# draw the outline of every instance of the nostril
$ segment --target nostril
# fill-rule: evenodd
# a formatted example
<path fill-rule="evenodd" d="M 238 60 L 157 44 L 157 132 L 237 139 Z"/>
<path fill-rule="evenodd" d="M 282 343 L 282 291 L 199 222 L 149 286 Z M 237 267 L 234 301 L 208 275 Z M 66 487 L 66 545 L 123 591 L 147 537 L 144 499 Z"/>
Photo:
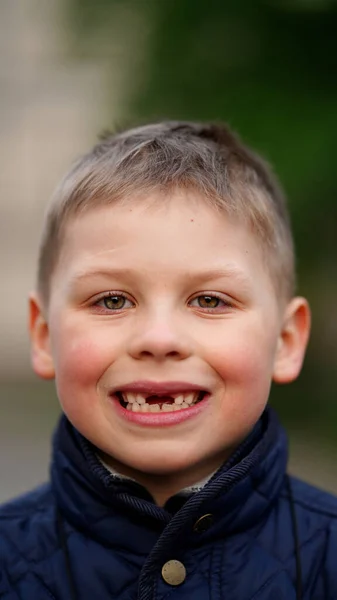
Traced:
<path fill-rule="evenodd" d="M 160 351 L 161 350 L 156 351 L 142 350 L 140 353 L 141 356 L 146 357 L 154 357 L 158 355 L 158 354 L 162 355 L 166 357 L 177 357 L 181 354 L 177 351 L 168 351 L 168 352 L 164 350 Z"/>

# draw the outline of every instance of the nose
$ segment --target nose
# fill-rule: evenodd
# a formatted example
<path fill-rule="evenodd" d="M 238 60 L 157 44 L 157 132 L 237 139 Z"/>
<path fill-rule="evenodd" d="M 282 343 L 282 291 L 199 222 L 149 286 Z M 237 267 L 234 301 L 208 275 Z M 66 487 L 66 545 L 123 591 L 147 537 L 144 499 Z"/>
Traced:
<path fill-rule="evenodd" d="M 179 361 L 187 358 L 191 353 L 191 341 L 182 328 L 169 321 L 168 318 L 164 319 L 156 319 L 146 320 L 133 331 L 129 345 L 129 354 L 137 360 L 149 358 L 153 360 L 160 361 L 171 359 Z"/>

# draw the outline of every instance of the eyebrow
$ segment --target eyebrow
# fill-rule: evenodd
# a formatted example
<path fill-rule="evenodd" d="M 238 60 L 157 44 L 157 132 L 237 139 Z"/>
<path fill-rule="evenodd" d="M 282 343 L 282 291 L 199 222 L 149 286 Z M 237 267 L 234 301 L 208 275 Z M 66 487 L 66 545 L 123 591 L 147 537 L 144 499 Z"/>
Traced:
<path fill-rule="evenodd" d="M 238 267 L 232 264 L 228 264 L 223 267 L 209 270 L 198 271 L 194 272 L 190 271 L 183 274 L 185 279 L 189 280 L 189 282 L 200 281 L 206 282 L 221 278 L 230 279 L 234 279 L 240 283 L 248 285 L 251 279 Z M 133 279 L 139 272 L 133 269 L 126 268 L 114 267 L 115 268 L 99 269 L 94 269 L 76 273 L 72 278 L 72 283 L 80 282 L 89 279 L 98 277 L 107 278 L 118 277 L 128 279 Z"/>
<path fill-rule="evenodd" d="M 116 268 L 99 269 L 95 269 L 84 271 L 79 272 L 75 274 L 72 278 L 72 282 L 78 282 L 95 277 L 99 277 L 110 278 L 116 276 L 122 277 L 120 276 L 130 277 L 134 276 L 135 272 L 133 269 L 128 269 L 116 267 Z"/>
<path fill-rule="evenodd" d="M 220 268 L 216 268 L 211 270 L 206 270 L 198 272 L 190 272 L 186 274 L 186 278 L 194 281 L 195 280 L 209 281 L 222 278 L 229 279 L 234 279 L 244 284 L 248 284 L 250 280 L 248 276 L 239 268 L 235 265 L 230 264 Z"/>

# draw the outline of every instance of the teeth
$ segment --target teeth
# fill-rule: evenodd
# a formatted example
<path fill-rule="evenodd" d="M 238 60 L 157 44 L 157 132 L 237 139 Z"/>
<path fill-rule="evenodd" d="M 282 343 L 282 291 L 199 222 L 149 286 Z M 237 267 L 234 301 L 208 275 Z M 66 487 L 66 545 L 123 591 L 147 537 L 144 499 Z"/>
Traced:
<path fill-rule="evenodd" d="M 190 405 L 195 403 L 197 401 L 199 394 L 199 392 L 192 392 L 188 394 L 182 394 L 178 395 L 175 399 L 175 405 L 179 405 L 184 407 L 184 404 Z"/>
<path fill-rule="evenodd" d="M 136 403 L 140 405 L 142 405 L 146 402 L 146 398 L 144 395 L 140 394 L 136 394 L 129 392 L 122 392 L 122 396 L 125 403 L 132 403 L 130 404 Z"/>
<path fill-rule="evenodd" d="M 184 402 L 188 405 L 190 405 L 197 400 L 198 394 L 196 393 L 190 393 L 184 397 Z"/>
<path fill-rule="evenodd" d="M 126 393 L 122 393 L 123 400 L 127 403 L 131 403 L 132 404 L 136 402 L 136 395 L 128 392 Z"/>
<path fill-rule="evenodd" d="M 184 395 L 180 395 L 175 398 L 175 404 L 177 405 L 181 405 L 183 403 L 184 399 Z"/>
<path fill-rule="evenodd" d="M 188 408 L 190 408 L 190 405 L 184 402 L 180 405 L 172 404 L 165 403 L 161 405 L 157 404 L 150 405 L 147 403 L 140 405 L 136 403 L 127 403 L 126 410 L 134 412 L 154 412 L 152 413 L 159 412 L 170 412 Z"/>
<path fill-rule="evenodd" d="M 153 404 L 149 404 L 145 401 L 148 396 L 139 393 L 135 394 L 130 392 L 122 392 L 123 399 L 126 404 L 126 409 L 135 412 L 169 412 L 188 408 L 197 402 L 200 392 L 197 391 L 184 394 L 170 395 L 174 399 L 174 403 Z"/>

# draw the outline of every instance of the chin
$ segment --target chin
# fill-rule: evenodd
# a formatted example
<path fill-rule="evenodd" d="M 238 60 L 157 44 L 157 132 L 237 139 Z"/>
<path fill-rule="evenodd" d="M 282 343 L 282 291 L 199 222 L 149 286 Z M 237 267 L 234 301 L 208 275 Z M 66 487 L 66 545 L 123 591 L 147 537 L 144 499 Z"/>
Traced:
<path fill-rule="evenodd" d="M 128 466 L 128 468 L 144 473 L 155 475 L 171 475 L 188 470 L 196 466 L 197 462 L 195 459 L 186 457 L 183 461 L 180 456 L 168 456 L 167 453 L 161 454 L 159 453 L 155 456 L 144 456 L 140 459 L 139 455 L 136 457 L 132 457 L 124 458 L 124 464 Z"/>

